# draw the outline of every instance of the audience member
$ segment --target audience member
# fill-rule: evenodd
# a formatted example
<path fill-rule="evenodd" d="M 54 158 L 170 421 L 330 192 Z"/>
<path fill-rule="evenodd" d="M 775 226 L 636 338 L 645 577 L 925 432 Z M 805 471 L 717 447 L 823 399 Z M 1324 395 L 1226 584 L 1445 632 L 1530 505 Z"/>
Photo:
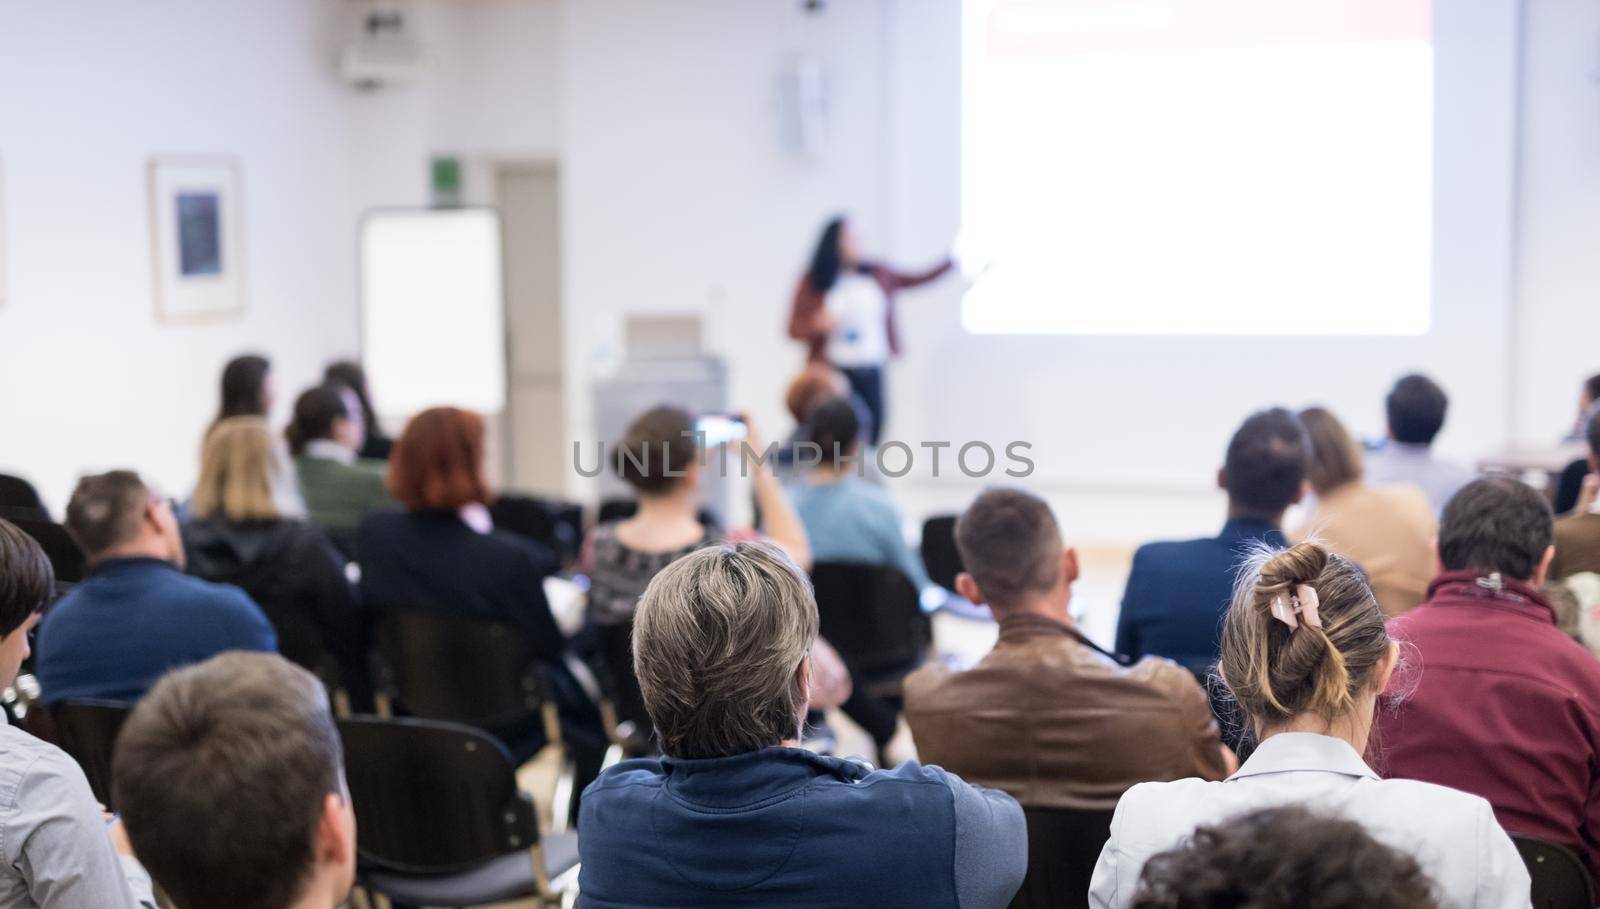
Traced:
<path fill-rule="evenodd" d="M 382 430 L 373 404 L 365 371 L 358 362 L 346 360 L 330 364 L 325 371 L 324 382 L 342 385 L 354 393 L 359 404 L 364 432 L 363 441 L 358 453 L 362 459 L 387 460 L 391 454 L 393 442 Z"/>
<path fill-rule="evenodd" d="M 785 407 L 794 421 L 794 427 L 784 444 L 779 448 L 773 461 L 778 475 L 786 480 L 796 473 L 798 446 L 807 441 L 808 426 L 812 412 L 820 405 L 836 398 L 848 399 L 855 410 L 859 426 L 858 436 L 862 443 L 863 477 L 874 482 L 881 482 L 882 477 L 873 454 L 874 450 L 866 441 L 871 435 L 871 413 L 864 401 L 852 391 L 849 381 L 841 372 L 823 362 L 810 362 L 791 382 L 785 394 Z"/>
<path fill-rule="evenodd" d="M 253 353 L 234 357 L 226 364 L 221 378 L 220 403 L 213 425 L 234 416 L 266 416 L 270 414 L 275 395 L 269 359 Z"/>
<path fill-rule="evenodd" d="M 860 425 L 854 406 L 847 399 L 835 398 L 816 405 L 809 415 L 805 435 L 819 461 L 808 473 L 787 486 L 810 542 L 815 561 L 839 561 L 883 565 L 898 569 L 919 591 L 932 586 L 920 559 L 913 553 L 904 536 L 900 512 L 881 485 L 865 482 L 859 475 L 863 465 L 859 435 Z"/>
<path fill-rule="evenodd" d="M 1595 876 L 1600 870 L 1600 662 L 1558 628 L 1554 610 L 1541 592 L 1553 552 L 1551 514 L 1542 496 L 1519 481 L 1499 477 L 1470 483 L 1446 507 L 1437 547 L 1442 570 L 1422 607 L 1392 623 L 1395 636 L 1413 648 L 1421 672 L 1406 700 L 1380 718 L 1379 739 L 1386 773 L 1452 786 L 1487 798 L 1506 830 L 1563 844 L 1580 855 Z"/>
<path fill-rule="evenodd" d="M 1132 909 L 1438 909 L 1432 883 L 1411 855 L 1378 842 L 1360 824 L 1334 816 L 1322 816 L 1295 805 L 1256 811 L 1213 825 L 1200 827 L 1181 847 L 1151 857 L 1143 869 Z"/>
<path fill-rule="evenodd" d="M 1575 419 L 1565 441 L 1580 443 L 1584 441 L 1588 422 L 1597 413 L 1597 405 L 1600 405 L 1600 372 L 1586 378 L 1580 386 L 1580 391 Z"/>
<path fill-rule="evenodd" d="M 1262 543 L 1276 548 L 1287 544 L 1280 529 L 1285 511 L 1302 498 L 1310 443 L 1298 419 L 1286 409 L 1274 408 L 1251 414 L 1231 437 L 1217 482 L 1228 496 L 1228 513 L 1220 534 L 1213 538 L 1144 544 L 1134 555 L 1118 621 L 1116 651 L 1134 658 L 1152 654 L 1171 658 L 1204 679 L 1220 652 L 1219 629 L 1230 600 L 1237 567 L 1248 548 Z"/>
<path fill-rule="evenodd" d="M 1554 509 L 1557 514 L 1565 514 L 1578 507 L 1580 500 L 1593 495 L 1596 473 L 1592 470 L 1588 457 L 1579 457 L 1568 463 L 1558 476 L 1554 496 Z M 1586 445 L 1586 431 L 1590 420 L 1600 414 L 1600 373 L 1589 377 L 1581 387 L 1577 416 L 1570 432 L 1563 442 Z"/>
<path fill-rule="evenodd" d="M 1403 614 L 1421 602 L 1435 571 L 1433 544 L 1438 522 L 1425 496 L 1414 486 L 1375 488 L 1364 482 L 1361 452 L 1342 424 L 1327 410 L 1315 406 L 1299 413 L 1312 445 L 1307 475 L 1317 498 L 1315 509 L 1303 524 L 1289 535 L 1294 542 L 1314 539 L 1361 566 L 1369 576 L 1380 605 L 1389 616 Z"/>
<path fill-rule="evenodd" d="M 615 907 L 847 906 L 995 909 L 1006 906 L 1022 882 L 1027 856 L 1025 818 L 1015 801 L 1003 793 L 971 786 L 942 770 L 910 762 L 892 770 L 873 771 L 861 763 L 825 757 L 794 747 L 806 709 L 818 612 L 805 574 L 778 547 L 760 542 L 708 546 L 674 561 L 650 582 L 635 616 L 634 661 L 644 697 L 666 757 L 626 761 L 605 770 L 585 794 L 579 828 L 583 861 L 579 883 L 586 902 Z"/>
<path fill-rule="evenodd" d="M 614 451 L 613 468 L 635 491 L 640 505 L 632 517 L 599 525 L 589 535 L 581 569 L 589 578 L 588 615 L 600 636 L 612 697 L 621 719 L 634 725 L 643 744 L 649 737 L 649 720 L 633 671 L 630 652 L 633 615 L 643 591 L 654 576 L 679 557 L 727 538 L 749 538 L 751 531 L 727 532 L 717 524 L 701 524 L 698 503 L 707 454 L 698 447 L 693 418 L 681 408 L 659 406 L 646 411 L 632 422 Z M 804 567 L 810 564 L 809 544 L 803 527 L 767 462 L 748 459 L 755 499 L 768 538 Z M 832 649 L 822 642 L 812 658 L 829 670 L 815 675 L 833 681 L 821 699 L 833 708 L 853 695 L 848 672 Z M 761 437 L 748 419 L 745 442 L 751 452 L 763 451 Z M 892 736 L 893 712 L 888 719 Z"/>
<path fill-rule="evenodd" d="M 275 651 L 277 642 L 273 627 L 250 597 L 237 587 L 209 582 L 183 574 L 185 552 L 171 501 L 154 493 L 135 472 L 120 470 L 81 479 L 66 508 L 66 528 L 88 558 L 90 575 L 53 605 L 40 625 L 36 666 L 44 703 L 87 698 L 136 701 L 168 669 L 201 661 L 226 650 Z"/>
<path fill-rule="evenodd" d="M 954 535 L 967 571 L 957 576 L 957 591 L 973 603 L 988 603 L 1000 625 L 998 643 L 975 667 L 961 671 L 930 662 L 905 680 L 905 711 L 921 758 L 976 784 L 1005 790 L 1027 807 L 1110 811 L 1127 788 L 1139 782 L 1197 777 L 1218 781 L 1238 765 L 1220 742 L 1207 697 L 1190 673 L 1170 661 L 1151 657 L 1125 669 L 1076 630 L 1070 615 L 1073 582 L 1079 577 L 1076 551 L 1064 547 L 1058 525 L 1045 501 L 1022 490 L 994 489 L 982 493 L 958 520 Z"/>
<path fill-rule="evenodd" d="M 1440 458 L 1432 453 L 1432 443 L 1443 426 L 1448 406 L 1448 399 L 1443 389 L 1425 375 L 1411 374 L 1398 379 L 1386 398 L 1387 440 L 1383 446 L 1368 454 L 1366 461 L 1366 478 L 1375 486 L 1411 485 L 1421 489 L 1437 515 L 1453 495 L 1474 478 L 1472 472 L 1454 462 Z"/>
<path fill-rule="evenodd" d="M 356 824 L 344 776 L 341 742 L 330 713 L 326 692 L 314 677 L 277 656 L 231 652 L 164 677 L 127 720 L 117 743 L 112 779 L 116 802 L 126 820 L 133 845 L 167 895 L 181 909 L 330 909 L 343 905 L 353 885 L 356 863 Z"/>
<path fill-rule="evenodd" d="M 1596 494 L 1596 484 L 1591 481 L 1571 512 L 1556 520 L 1554 528 L 1554 542 L 1556 553 L 1549 572 L 1552 579 L 1563 579 L 1583 572 L 1600 572 L 1600 498 Z M 1589 452 L 1587 462 L 1591 469 L 1591 475 L 1600 475 L 1600 413 L 1596 413 L 1587 424 L 1586 435 Z"/>
<path fill-rule="evenodd" d="M 554 553 L 530 539 L 494 529 L 486 505 L 491 496 L 485 472 L 485 423 L 480 415 L 447 406 L 424 411 L 409 422 L 394 446 L 388 477 L 389 490 L 407 511 L 370 513 L 360 527 L 357 543 L 362 604 L 377 616 L 390 609 L 420 609 L 519 624 L 546 669 L 553 696 L 561 708 L 564 736 L 591 774 L 598 769 L 602 736 L 596 709 L 566 662 L 569 646 L 551 613 L 542 582 L 559 567 Z M 546 743 L 541 729 L 520 727 L 487 730 L 502 738 L 517 758 L 528 759 Z"/>
<path fill-rule="evenodd" d="M 1380 778 L 1363 760 L 1379 697 L 1399 660 L 1399 648 L 1385 632 L 1385 617 L 1363 572 L 1355 563 L 1312 542 L 1281 551 L 1260 550 L 1244 567 L 1224 625 L 1220 671 L 1260 743 L 1236 773 L 1223 783 L 1193 780 L 1135 785 L 1120 801 L 1095 874 L 1089 902 L 1096 907 L 1131 906 L 1143 866 L 1154 855 L 1183 843 L 1199 826 L 1215 824 L 1249 810 L 1291 804 L 1306 805 L 1360 823 L 1379 841 L 1412 854 L 1437 885 L 1441 903 L 1451 906 L 1528 907 L 1531 881 L 1515 846 L 1498 825 L 1490 805 L 1481 798 L 1428 783 Z M 1482 702 L 1456 693 L 1462 705 Z"/>
<path fill-rule="evenodd" d="M 394 506 L 385 484 L 385 464 L 381 461 L 358 457 L 366 439 L 364 411 L 355 393 L 341 384 L 329 382 L 303 392 L 295 403 L 293 417 L 286 434 L 311 522 L 327 531 L 348 553 L 353 551 L 355 533 L 366 512 Z"/>
<path fill-rule="evenodd" d="M 133 857 L 120 819 L 107 823 L 78 764 L 58 748 L 5 723 L 0 723 L 0 773 L 5 795 L 0 801 L 0 905 L 25 909 L 36 907 L 156 907 L 149 876 Z M 40 545 L 12 524 L 0 518 L 0 689 L 11 685 L 30 652 L 29 637 L 53 591 L 54 577 L 51 565 Z"/>
<path fill-rule="evenodd" d="M 367 668 L 368 638 L 365 621 L 345 572 L 345 561 L 322 532 L 306 523 L 291 469 L 263 417 L 232 417 L 217 424 L 204 443 L 200 477 L 189 504 L 189 519 L 181 528 L 189 573 L 207 580 L 235 585 L 247 592 L 274 625 L 282 655 L 344 687 L 357 709 L 370 709 L 371 695 Z"/>

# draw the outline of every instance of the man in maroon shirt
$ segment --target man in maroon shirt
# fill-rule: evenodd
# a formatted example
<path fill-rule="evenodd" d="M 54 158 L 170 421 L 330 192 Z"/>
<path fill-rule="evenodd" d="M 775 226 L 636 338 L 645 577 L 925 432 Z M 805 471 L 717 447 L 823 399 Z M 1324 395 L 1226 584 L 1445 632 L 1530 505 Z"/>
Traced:
<path fill-rule="evenodd" d="M 1552 511 L 1540 495 L 1519 481 L 1500 478 L 1474 481 L 1454 496 L 1444 510 L 1438 543 L 1442 572 L 1431 584 L 1424 604 L 1389 623 L 1409 668 L 1396 673 L 1389 692 L 1402 699 L 1392 708 L 1380 710 L 1370 757 L 1384 775 L 1445 785 L 1487 798 L 1506 831 L 1558 843 L 1573 849 L 1600 880 L 1600 661 L 1557 628 L 1554 610 L 1540 592 L 1552 555 Z"/>

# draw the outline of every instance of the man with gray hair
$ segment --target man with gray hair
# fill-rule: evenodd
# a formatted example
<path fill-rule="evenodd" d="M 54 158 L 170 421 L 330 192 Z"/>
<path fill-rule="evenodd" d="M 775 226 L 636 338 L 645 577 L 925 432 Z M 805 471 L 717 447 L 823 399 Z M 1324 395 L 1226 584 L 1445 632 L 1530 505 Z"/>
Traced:
<path fill-rule="evenodd" d="M 834 906 L 1000 909 L 1009 903 L 1026 873 L 1027 841 L 1024 817 L 1017 803 L 1004 793 L 972 786 L 938 768 L 910 762 L 892 770 L 874 770 L 862 763 L 817 755 L 795 746 L 809 702 L 812 649 L 819 621 L 809 580 L 783 552 L 770 544 L 751 542 L 708 547 L 679 559 L 652 579 L 638 606 L 633 633 L 634 666 L 665 757 L 624 762 L 605 771 L 584 793 L 580 818 L 581 888 L 586 905 L 616 909 L 651 906 L 735 907 Z"/>

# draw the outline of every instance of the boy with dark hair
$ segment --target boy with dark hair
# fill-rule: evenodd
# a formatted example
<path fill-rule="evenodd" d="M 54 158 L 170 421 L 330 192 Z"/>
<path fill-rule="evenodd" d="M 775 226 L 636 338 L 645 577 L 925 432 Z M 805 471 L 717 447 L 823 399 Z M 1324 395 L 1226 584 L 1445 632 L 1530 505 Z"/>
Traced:
<path fill-rule="evenodd" d="M 179 909 L 328 909 L 343 904 L 354 882 L 356 827 L 343 772 L 342 748 L 323 686 L 313 675 L 275 655 L 234 652 L 167 674 L 135 710 L 119 736 L 114 765 L 114 792 L 135 849 Z"/>
<path fill-rule="evenodd" d="M 1390 622 L 1390 634 L 1406 646 L 1414 671 L 1397 673 L 1394 685 L 1408 692 L 1391 709 L 1379 710 L 1374 740 L 1381 748 L 1384 774 L 1449 786 L 1487 798 L 1506 831 L 1560 843 L 1575 851 L 1595 874 L 1600 872 L 1600 772 L 1594 757 L 1600 750 L 1600 662 L 1557 627 L 1557 614 L 1542 592 L 1553 554 L 1551 510 L 1543 496 L 1518 480 L 1492 477 L 1469 484 L 1446 506 L 1437 543 L 1441 571 L 1420 607 Z"/>
<path fill-rule="evenodd" d="M 1365 475 L 1373 486 L 1414 485 L 1422 490 L 1437 515 L 1455 493 L 1473 479 L 1473 474 L 1464 467 L 1434 455 L 1430 447 L 1443 426 L 1448 407 L 1448 396 L 1438 384 L 1422 374 L 1409 374 L 1397 380 L 1385 400 L 1389 440 L 1382 446 L 1365 457 Z"/>
<path fill-rule="evenodd" d="M 1301 422 L 1284 408 L 1273 408 L 1250 415 L 1231 438 L 1217 483 L 1228 494 L 1228 517 L 1218 537 L 1145 544 L 1136 552 L 1124 595 L 1116 639 L 1116 650 L 1133 658 L 1151 654 L 1173 659 L 1203 678 L 1218 655 L 1220 621 L 1230 601 L 1235 572 L 1242 554 L 1259 543 L 1281 548 L 1287 543 L 1281 528 L 1284 513 L 1303 496 L 1309 455 L 1309 442 Z"/>
<path fill-rule="evenodd" d="M 134 859 L 120 820 L 108 826 L 78 763 L 59 749 L 5 723 L 0 723 L 0 785 L 5 791 L 0 803 L 0 907 L 155 907 L 149 877 Z M 38 544 L 11 523 L 0 519 L 0 689 L 11 684 L 29 652 L 29 637 L 53 591 L 51 564 Z"/>

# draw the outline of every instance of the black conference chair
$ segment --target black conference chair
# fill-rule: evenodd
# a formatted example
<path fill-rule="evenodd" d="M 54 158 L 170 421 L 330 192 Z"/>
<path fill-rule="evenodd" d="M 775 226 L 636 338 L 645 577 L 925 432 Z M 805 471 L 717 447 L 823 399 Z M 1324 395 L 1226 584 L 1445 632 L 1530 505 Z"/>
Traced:
<path fill-rule="evenodd" d="M 48 710 L 57 744 L 80 765 L 96 798 L 109 808 L 114 808 L 111 791 L 112 761 L 116 738 L 134 706 L 124 702 L 86 699 L 61 701 Z"/>
<path fill-rule="evenodd" d="M 86 572 L 87 560 L 76 542 L 62 525 L 46 520 L 19 518 L 10 519 L 20 529 L 38 542 L 51 562 L 58 586 L 74 584 L 82 580 Z"/>
<path fill-rule="evenodd" d="M 570 565 L 578 558 L 582 540 L 582 507 L 576 504 L 547 500 L 531 496 L 507 495 L 496 499 L 490 510 L 495 527 L 535 540 L 558 555 L 563 565 Z"/>
<path fill-rule="evenodd" d="M 965 569 L 955 542 L 954 532 L 957 515 L 937 515 L 927 519 L 923 524 L 920 548 L 921 558 L 930 580 L 952 592 L 955 588 L 955 577 Z"/>
<path fill-rule="evenodd" d="M 1529 871 L 1532 883 L 1532 905 L 1537 909 L 1593 909 L 1595 902 L 1592 880 L 1582 862 L 1568 847 L 1530 837 L 1513 834 L 1512 838 Z"/>
<path fill-rule="evenodd" d="M 1028 870 L 1022 886 L 1010 904 L 1010 909 L 1056 909 L 1087 906 L 1087 897 L 1093 872 L 1102 849 L 1109 837 L 1114 812 L 1024 807 L 1029 843 Z"/>
<path fill-rule="evenodd" d="M 511 623 L 418 609 L 380 608 L 377 626 L 377 651 L 385 675 L 383 688 L 392 708 L 408 716 L 468 724 L 491 732 L 541 724 L 549 742 L 560 741 L 559 722 L 555 704 L 546 697 L 541 665 L 523 629 Z"/>
<path fill-rule="evenodd" d="M 517 788 L 514 761 L 499 741 L 480 730 L 461 724 L 411 719 L 353 718 L 339 721 L 349 787 L 359 829 L 359 878 L 362 886 L 404 905 L 465 907 L 533 897 L 542 906 L 559 905 L 561 892 L 575 879 L 578 860 L 576 833 L 553 833 L 541 838 L 533 798 Z"/>
<path fill-rule="evenodd" d="M 630 757 L 644 757 L 658 753 L 653 730 L 633 668 L 631 646 L 632 625 L 596 625 L 596 630 L 602 664 L 601 680 L 610 713 L 605 722 L 612 742 L 620 748 L 623 755 Z"/>
<path fill-rule="evenodd" d="M 849 664 L 856 683 L 875 696 L 898 699 L 903 677 L 922 663 L 932 639 L 931 623 L 921 608 L 919 593 L 910 580 L 894 567 L 860 563 L 823 561 L 813 565 L 812 576 L 819 613 L 820 633 Z"/>

